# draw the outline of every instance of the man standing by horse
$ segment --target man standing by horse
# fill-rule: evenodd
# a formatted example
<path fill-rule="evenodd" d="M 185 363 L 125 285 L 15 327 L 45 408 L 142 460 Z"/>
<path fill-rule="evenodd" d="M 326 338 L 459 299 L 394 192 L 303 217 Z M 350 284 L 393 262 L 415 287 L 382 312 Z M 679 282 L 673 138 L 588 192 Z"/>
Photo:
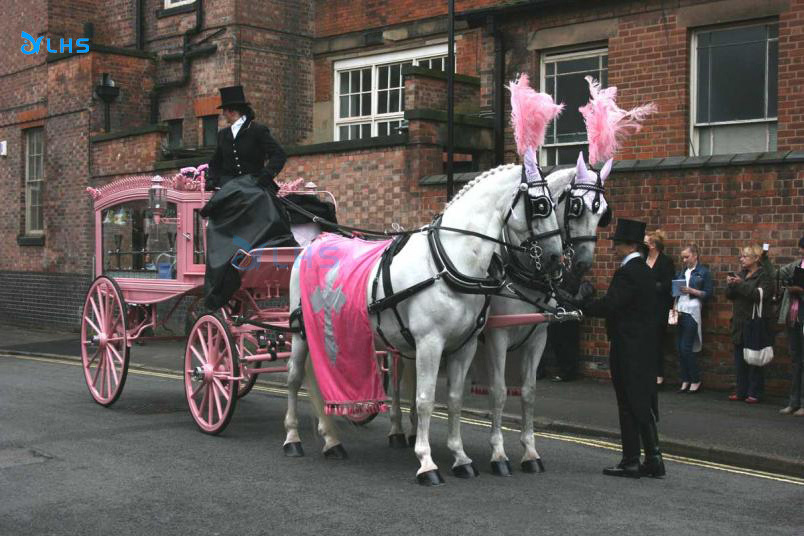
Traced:
<path fill-rule="evenodd" d="M 649 349 L 654 345 L 652 324 L 655 320 L 654 307 L 654 285 L 650 271 L 637 250 L 645 235 L 646 223 L 619 218 L 615 234 L 612 239 L 617 256 L 622 259 L 620 267 L 615 271 L 606 295 L 601 298 L 593 300 L 582 308 L 585 315 L 606 318 L 607 335 L 610 341 L 610 369 L 618 406 L 622 446 L 622 460 L 615 466 L 603 470 L 604 475 L 637 478 L 643 475 L 661 479 L 666 473 L 659 447 L 656 423 L 656 364 Z M 645 455 L 645 462 L 640 465 L 640 437 Z"/>

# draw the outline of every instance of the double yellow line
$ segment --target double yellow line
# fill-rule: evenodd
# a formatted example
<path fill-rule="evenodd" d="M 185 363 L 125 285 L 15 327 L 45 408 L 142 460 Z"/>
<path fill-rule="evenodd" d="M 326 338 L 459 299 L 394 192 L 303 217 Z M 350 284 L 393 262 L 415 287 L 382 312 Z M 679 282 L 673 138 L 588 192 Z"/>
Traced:
<path fill-rule="evenodd" d="M 664 459 L 682 464 L 747 476 L 800 486 L 804 486 L 804 478 L 783 475 L 762 471 L 744 468 L 681 456 L 664 454 Z M 613 451 L 620 451 L 620 445 L 609 441 L 576 437 L 568 435 L 546 432 L 535 432 L 536 437 Z M 81 366 L 81 362 L 77 360 L 17 355 L 0 354 L 0 357 L 65 365 Z M 137 368 L 129 368 L 129 374 L 175 380 L 183 380 L 183 376 L 178 372 L 146 370 Z M 252 390 L 286 397 L 288 389 L 257 384 Z M 486 429 L 491 429 L 491 422 L 470 417 L 462 417 L 460 422 Z M 443 420 L 448 420 L 447 413 L 435 411 L 432 417 Z M 519 433 L 522 431 L 503 425 L 502 430 L 508 432 Z M 306 393 L 300 391 L 300 397 L 307 397 Z"/>

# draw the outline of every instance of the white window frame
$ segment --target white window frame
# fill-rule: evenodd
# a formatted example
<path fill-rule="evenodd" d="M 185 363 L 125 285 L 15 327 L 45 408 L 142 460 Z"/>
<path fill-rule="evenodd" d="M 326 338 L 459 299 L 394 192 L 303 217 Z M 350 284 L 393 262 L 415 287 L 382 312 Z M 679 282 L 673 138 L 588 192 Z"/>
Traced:
<path fill-rule="evenodd" d="M 195 3 L 196 0 L 164 0 L 164 9 L 168 9 L 181 6 Z"/>
<path fill-rule="evenodd" d="M 340 141 L 340 127 L 349 125 L 371 123 L 370 137 L 377 137 L 378 123 L 404 119 L 404 102 L 401 102 L 401 111 L 382 114 L 377 113 L 378 100 L 377 75 L 377 69 L 385 65 L 410 61 L 415 65 L 420 61 L 440 57 L 446 57 L 448 53 L 448 45 L 446 43 L 419 48 L 385 53 L 336 61 L 333 66 L 333 106 L 334 110 L 333 125 L 333 137 L 334 141 Z M 371 67 L 371 114 L 358 117 L 340 118 L 340 72 Z"/>
<path fill-rule="evenodd" d="M 44 169 L 44 127 L 37 127 L 25 130 L 25 234 L 29 236 L 38 236 L 44 233 L 43 195 Z M 32 220 L 32 187 L 35 183 L 38 187 L 39 193 L 39 210 L 41 218 L 41 222 L 36 222 L 42 227 L 34 227 Z M 31 146 L 34 134 L 38 132 L 40 141 L 39 145 L 41 152 L 33 154 Z M 32 177 L 31 163 L 32 157 L 39 159 L 38 166 L 40 173 L 38 177 Z"/>
<path fill-rule="evenodd" d="M 597 48 L 585 48 L 581 50 L 572 50 L 564 52 L 559 51 L 555 52 L 545 52 L 540 55 L 540 85 L 541 91 L 546 92 L 546 64 L 593 57 L 608 56 L 609 52 L 608 46 L 602 46 Z M 586 144 L 588 147 L 588 139 L 584 142 L 549 143 L 546 138 L 544 143 L 539 152 L 540 162 L 546 162 L 548 149 L 573 146 Z M 557 67 L 555 74 L 558 74 Z M 608 72 L 608 65 L 606 69 Z"/>
<path fill-rule="evenodd" d="M 778 83 L 777 87 L 777 116 L 773 118 L 768 118 L 702 123 L 697 123 L 697 101 L 698 81 L 697 77 L 698 65 L 697 43 L 699 34 L 713 31 L 735 29 L 743 27 L 764 26 L 774 23 L 766 20 L 764 21 L 753 21 L 725 26 L 717 28 L 707 27 L 697 29 L 692 33 L 690 50 L 691 54 L 690 63 L 690 127 L 689 135 L 691 156 L 699 156 L 701 147 L 700 138 L 702 129 L 709 127 L 763 123 L 769 124 L 778 122 Z M 770 127 L 766 131 L 766 151 L 770 146 Z M 765 81 L 766 103 L 767 103 L 767 89 L 768 66 L 766 61 L 765 71 L 766 83 Z M 769 40 L 778 40 L 778 36 Z M 710 148 L 714 140 L 710 139 Z"/>

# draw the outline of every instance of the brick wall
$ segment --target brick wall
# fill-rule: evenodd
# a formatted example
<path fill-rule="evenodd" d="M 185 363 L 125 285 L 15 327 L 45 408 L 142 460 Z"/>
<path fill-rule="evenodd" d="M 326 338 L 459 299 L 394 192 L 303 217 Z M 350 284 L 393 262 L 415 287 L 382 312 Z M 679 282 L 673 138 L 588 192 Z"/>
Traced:
<path fill-rule="evenodd" d="M 42 329 L 65 330 L 76 330 L 80 327 L 79 323 L 86 293 L 91 282 L 91 276 L 87 274 L 61 273 L 34 273 L 15 271 L 0 271 L 0 322 Z"/>
<path fill-rule="evenodd" d="M 98 181 L 105 182 L 116 176 L 124 176 L 150 172 L 153 168 L 153 162 L 159 158 L 161 146 L 166 136 L 164 132 L 151 132 L 147 134 L 114 139 L 106 141 L 94 141 L 91 145 L 91 157 L 92 165 L 91 174 L 93 182 Z"/>

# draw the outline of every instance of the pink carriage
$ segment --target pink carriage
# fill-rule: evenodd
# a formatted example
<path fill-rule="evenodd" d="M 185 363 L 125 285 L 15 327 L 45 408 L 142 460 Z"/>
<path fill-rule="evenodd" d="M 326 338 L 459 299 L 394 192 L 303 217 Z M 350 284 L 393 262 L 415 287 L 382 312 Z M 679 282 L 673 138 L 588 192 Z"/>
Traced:
<path fill-rule="evenodd" d="M 152 330 L 166 323 L 184 298 L 191 298 L 187 316 L 197 316 L 187 336 L 183 370 L 185 390 L 191 414 L 201 430 L 211 434 L 221 433 L 230 420 L 238 399 L 250 391 L 259 374 L 288 371 L 283 362 L 290 356 L 288 330 L 290 321 L 287 300 L 290 271 L 301 247 L 241 250 L 236 257 L 242 270 L 241 287 L 226 306 L 217 311 L 194 315 L 202 300 L 205 268 L 205 223 L 199 212 L 212 194 L 204 191 L 204 166 L 197 169 L 187 168 L 173 178 L 133 177 L 121 179 L 97 189 L 86 189 L 94 202 L 95 247 L 94 272 L 98 275 L 89 288 L 83 309 L 81 326 L 82 358 L 85 379 L 91 395 L 97 403 L 110 407 L 119 397 L 126 381 L 130 350 L 135 340 L 179 338 L 183 337 L 155 337 Z M 334 204 L 334 198 L 327 192 L 318 192 L 312 184 L 300 188 L 301 179 L 283 187 L 280 195 L 290 191 L 299 194 L 328 196 Z M 157 305 L 174 298 L 176 304 L 160 319 L 157 315 Z"/>

